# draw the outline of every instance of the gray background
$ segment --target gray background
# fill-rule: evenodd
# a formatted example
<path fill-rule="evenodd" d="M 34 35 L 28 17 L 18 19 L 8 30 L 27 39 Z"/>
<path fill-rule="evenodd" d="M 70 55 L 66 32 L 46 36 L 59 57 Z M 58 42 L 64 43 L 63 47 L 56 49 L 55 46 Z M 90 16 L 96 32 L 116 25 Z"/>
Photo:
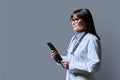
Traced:
<path fill-rule="evenodd" d="M 120 48 L 120 34 L 119 36 L 120 32 L 119 33 L 120 27 L 120 15 L 119 17 L 120 12 L 119 5 L 120 5 L 120 1 L 118 0 L 0 0 L 0 80 L 54 80 L 65 80 L 65 69 L 63 69 L 59 66 L 56 66 L 55 62 L 51 59 L 50 55 L 50 51 L 47 45 L 46 44 L 47 41 L 53 41 L 56 47 L 62 55 L 65 55 L 65 50 L 67 47 L 69 43 L 69 41 L 74 33 L 70 22 L 69 20 L 71 12 L 79 8 L 89 8 L 93 16 L 97 32 L 101 38 L 101 42 L 103 50 L 102 64 L 101 71 L 96 74 L 96 80 L 120 80 L 120 57 Z"/>

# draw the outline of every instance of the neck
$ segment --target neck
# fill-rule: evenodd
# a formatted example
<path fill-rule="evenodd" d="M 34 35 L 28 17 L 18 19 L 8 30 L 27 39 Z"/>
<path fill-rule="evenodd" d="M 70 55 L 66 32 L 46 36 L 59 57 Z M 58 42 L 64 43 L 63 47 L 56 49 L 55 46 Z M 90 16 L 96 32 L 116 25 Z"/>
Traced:
<path fill-rule="evenodd" d="M 78 34 L 86 31 L 84 31 L 84 29 L 83 31 L 78 31 L 74 33 Z"/>

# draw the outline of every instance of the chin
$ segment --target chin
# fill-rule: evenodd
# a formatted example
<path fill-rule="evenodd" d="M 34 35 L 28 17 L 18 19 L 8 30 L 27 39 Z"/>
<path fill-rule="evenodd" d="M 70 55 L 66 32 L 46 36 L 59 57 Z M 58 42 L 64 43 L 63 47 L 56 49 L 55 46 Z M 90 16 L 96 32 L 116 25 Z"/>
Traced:
<path fill-rule="evenodd" d="M 79 33 L 83 31 L 81 30 L 80 30 L 77 28 L 72 29 L 77 33 Z"/>
<path fill-rule="evenodd" d="M 79 32 L 78 28 L 74 28 L 72 29 L 76 32 Z"/>

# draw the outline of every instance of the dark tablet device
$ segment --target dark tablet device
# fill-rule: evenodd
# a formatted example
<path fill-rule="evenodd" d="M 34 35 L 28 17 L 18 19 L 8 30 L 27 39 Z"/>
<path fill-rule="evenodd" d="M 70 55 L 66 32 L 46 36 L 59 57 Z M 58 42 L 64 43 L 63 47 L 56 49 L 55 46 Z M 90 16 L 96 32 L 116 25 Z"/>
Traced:
<path fill-rule="evenodd" d="M 47 42 L 48 47 L 49 45 L 50 50 L 56 50 L 54 51 L 58 52 L 54 45 L 50 42 Z M 63 60 L 61 56 L 59 55 L 57 59 L 55 59 L 56 62 L 61 63 L 62 59 Z"/>
<path fill-rule="evenodd" d="M 57 50 L 51 42 L 47 42 L 47 44 L 51 50 L 56 50 L 54 51 L 59 52 Z"/>

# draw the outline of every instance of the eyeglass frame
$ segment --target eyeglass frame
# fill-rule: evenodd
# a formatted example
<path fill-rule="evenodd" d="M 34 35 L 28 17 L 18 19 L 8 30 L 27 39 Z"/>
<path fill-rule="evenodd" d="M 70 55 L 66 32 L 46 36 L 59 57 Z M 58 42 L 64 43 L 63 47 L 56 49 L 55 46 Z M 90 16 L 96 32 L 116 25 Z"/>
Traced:
<path fill-rule="evenodd" d="M 71 22 L 78 23 L 79 18 L 73 18 L 75 19 L 70 19 Z"/>

